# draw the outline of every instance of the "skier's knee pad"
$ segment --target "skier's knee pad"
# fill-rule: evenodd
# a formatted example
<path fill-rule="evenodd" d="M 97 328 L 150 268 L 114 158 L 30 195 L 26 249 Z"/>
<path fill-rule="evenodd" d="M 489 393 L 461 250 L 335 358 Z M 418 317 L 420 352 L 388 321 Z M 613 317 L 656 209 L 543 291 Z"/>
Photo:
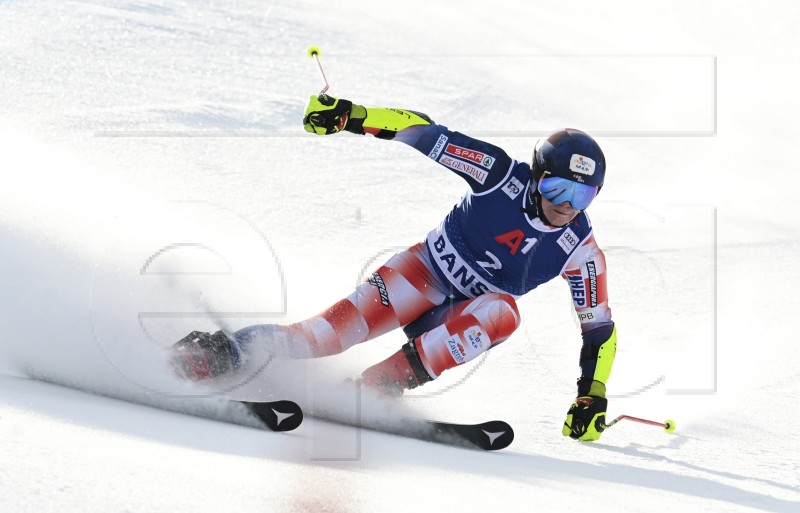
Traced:
<path fill-rule="evenodd" d="M 507 339 L 520 324 L 519 314 L 513 297 L 507 294 L 492 293 L 470 300 L 461 305 L 450 320 L 434 328 L 414 340 L 422 362 L 431 377 L 437 377 L 443 371 L 470 361 L 493 346 Z"/>
<path fill-rule="evenodd" d="M 501 293 L 491 293 L 476 298 L 470 302 L 462 312 L 461 316 L 472 315 L 486 329 L 495 344 L 508 338 L 520 325 L 520 316 L 515 300 L 512 295 Z"/>

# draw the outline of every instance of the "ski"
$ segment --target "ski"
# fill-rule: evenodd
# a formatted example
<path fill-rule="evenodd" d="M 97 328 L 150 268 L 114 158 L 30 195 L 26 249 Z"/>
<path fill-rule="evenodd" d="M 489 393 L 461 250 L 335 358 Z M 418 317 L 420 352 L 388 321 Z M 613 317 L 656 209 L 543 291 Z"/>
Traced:
<path fill-rule="evenodd" d="M 514 440 L 514 430 L 508 423 L 501 420 L 492 420 L 479 424 L 456 424 L 448 422 L 442 422 L 428 421 L 436 432 L 436 437 L 444 437 L 462 442 L 465 447 L 468 443 L 486 451 L 496 451 L 508 447 Z"/>
<path fill-rule="evenodd" d="M 366 419 L 353 419 L 326 412 L 310 412 L 310 416 L 321 420 L 368 430 L 457 447 L 491 451 L 504 449 L 512 443 L 514 438 L 514 432 L 512 427 L 504 421 L 496 420 L 472 424 L 463 424 L 402 416 Z"/>
<path fill-rule="evenodd" d="M 281 432 L 290 431 L 299 427 L 303 420 L 303 414 L 302 410 L 298 404 L 292 401 L 286 400 L 280 400 L 268 402 L 252 402 L 238 401 L 243 405 L 272 431 Z"/>
<path fill-rule="evenodd" d="M 432 442 L 460 447 L 480 449 L 490 451 L 503 449 L 509 446 L 514 438 L 514 432 L 511 426 L 503 421 L 496 420 L 475 424 L 462 424 L 422 419 L 405 419 L 397 431 L 384 430 L 386 432 Z"/>
<path fill-rule="evenodd" d="M 247 415 L 255 417 L 258 422 L 270 430 L 279 432 L 295 430 L 303 421 L 303 411 L 297 403 L 289 400 L 281 400 L 252 403 L 241 401 L 204 398 L 206 402 L 190 403 L 187 399 L 171 400 L 167 396 L 163 396 L 161 401 L 155 402 L 152 396 L 148 396 L 148 401 L 106 393 L 100 391 L 87 389 L 72 383 L 57 380 L 49 376 L 36 375 L 31 373 L 25 379 L 31 379 L 54 386 L 63 387 L 80 392 L 110 399 L 197 417 L 242 425 L 252 425 L 252 423 L 243 423 L 242 419 Z M 220 404 L 213 401 L 219 401 L 228 408 L 220 409 Z"/>

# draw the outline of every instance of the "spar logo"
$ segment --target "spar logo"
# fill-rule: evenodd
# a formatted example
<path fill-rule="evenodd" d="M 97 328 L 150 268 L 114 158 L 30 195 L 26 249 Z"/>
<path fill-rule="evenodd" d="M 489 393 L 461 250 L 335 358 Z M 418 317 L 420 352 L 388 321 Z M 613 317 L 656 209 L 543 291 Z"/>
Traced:
<path fill-rule="evenodd" d="M 449 351 L 457 364 L 463 364 L 466 360 L 466 352 L 464 348 L 457 338 L 453 337 L 446 341 Z"/>
<path fill-rule="evenodd" d="M 495 158 L 492 157 L 481 152 L 458 146 L 451 143 L 446 146 L 445 153 L 479 164 L 487 169 L 491 169 L 492 165 L 494 164 Z"/>

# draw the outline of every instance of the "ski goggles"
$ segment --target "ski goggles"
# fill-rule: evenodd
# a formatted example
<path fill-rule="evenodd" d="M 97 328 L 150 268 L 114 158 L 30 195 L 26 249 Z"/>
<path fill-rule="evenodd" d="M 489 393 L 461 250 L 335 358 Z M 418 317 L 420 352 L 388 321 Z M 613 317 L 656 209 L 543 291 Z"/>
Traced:
<path fill-rule="evenodd" d="M 559 177 L 545 177 L 540 179 L 537 188 L 541 195 L 549 201 L 555 204 L 560 204 L 569 201 L 573 209 L 581 211 L 587 208 L 596 196 L 599 190 L 598 187 L 588 185 L 572 181 Z"/>

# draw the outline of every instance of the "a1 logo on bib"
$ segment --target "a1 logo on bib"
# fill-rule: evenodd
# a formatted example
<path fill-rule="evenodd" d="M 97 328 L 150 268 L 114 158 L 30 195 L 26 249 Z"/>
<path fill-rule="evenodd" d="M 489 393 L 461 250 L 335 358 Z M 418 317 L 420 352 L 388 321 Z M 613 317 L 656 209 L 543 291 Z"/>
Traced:
<path fill-rule="evenodd" d="M 595 169 L 595 161 L 588 157 L 578 154 L 572 154 L 570 162 L 570 170 L 577 173 L 590 176 L 594 175 Z"/>

